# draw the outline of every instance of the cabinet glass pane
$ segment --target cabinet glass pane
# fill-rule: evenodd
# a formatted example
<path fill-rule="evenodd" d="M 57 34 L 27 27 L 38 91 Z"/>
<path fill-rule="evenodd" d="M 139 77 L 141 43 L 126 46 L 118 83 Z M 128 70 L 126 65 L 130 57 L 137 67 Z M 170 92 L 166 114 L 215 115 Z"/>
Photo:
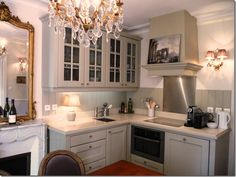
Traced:
<path fill-rule="evenodd" d="M 102 53 L 98 51 L 97 54 L 97 64 L 96 62 L 97 66 L 101 66 L 102 64 Z"/>
<path fill-rule="evenodd" d="M 135 80 L 135 71 L 132 71 L 132 81 L 134 84 Z"/>
<path fill-rule="evenodd" d="M 110 41 L 111 45 L 110 43 L 110 50 L 111 52 L 115 52 L 115 41 L 116 40 L 112 39 Z"/>
<path fill-rule="evenodd" d="M 127 74 L 127 82 L 130 82 L 131 78 L 130 80 L 130 71 L 128 69 Z"/>
<path fill-rule="evenodd" d="M 97 68 L 96 71 L 96 80 L 97 82 L 101 82 L 101 68 Z"/>
<path fill-rule="evenodd" d="M 95 67 L 89 67 L 89 81 L 95 81 Z"/>
<path fill-rule="evenodd" d="M 110 54 L 110 67 L 114 67 L 115 61 L 114 62 L 115 58 L 114 54 Z"/>
<path fill-rule="evenodd" d="M 116 52 L 119 53 L 120 53 L 120 41 L 118 40 L 116 40 Z"/>
<path fill-rule="evenodd" d="M 120 66 L 120 55 L 116 55 L 116 67 L 119 68 Z"/>
<path fill-rule="evenodd" d="M 132 46 L 132 56 L 134 57 L 136 54 L 136 45 L 134 43 Z"/>
<path fill-rule="evenodd" d="M 79 66 L 73 66 L 73 81 L 79 81 Z"/>
<path fill-rule="evenodd" d="M 114 82 L 114 69 L 110 69 L 110 82 Z"/>
<path fill-rule="evenodd" d="M 131 55 L 131 43 L 128 43 L 127 50 L 127 54 L 130 55 Z"/>
<path fill-rule="evenodd" d="M 79 55 L 80 51 L 79 48 L 73 47 L 73 63 L 79 63 Z"/>
<path fill-rule="evenodd" d="M 120 82 L 120 70 L 118 69 L 116 69 L 115 80 L 116 82 Z"/>
<path fill-rule="evenodd" d="M 70 81 L 71 79 L 71 68 L 64 68 L 64 80 L 66 81 Z"/>
<path fill-rule="evenodd" d="M 95 44 L 94 46 L 93 42 L 90 41 L 90 47 L 91 49 L 95 49 Z"/>
<path fill-rule="evenodd" d="M 131 58 L 129 57 L 127 57 L 127 69 L 131 69 Z"/>
<path fill-rule="evenodd" d="M 100 49 L 101 51 L 102 47 L 102 37 L 100 37 L 99 39 L 98 37 L 97 44 L 97 49 Z"/>
<path fill-rule="evenodd" d="M 132 58 L 132 69 L 135 69 L 135 58 Z"/>
<path fill-rule="evenodd" d="M 70 44 L 71 44 L 71 29 L 69 28 L 64 29 L 66 30 L 65 33 L 66 31 L 65 42 L 65 43 Z"/>
<path fill-rule="evenodd" d="M 90 51 L 90 59 L 89 64 L 91 65 L 95 65 L 95 51 L 91 50 Z"/>
<path fill-rule="evenodd" d="M 64 62 L 71 62 L 71 47 L 67 46 L 65 46 L 64 49 Z"/>

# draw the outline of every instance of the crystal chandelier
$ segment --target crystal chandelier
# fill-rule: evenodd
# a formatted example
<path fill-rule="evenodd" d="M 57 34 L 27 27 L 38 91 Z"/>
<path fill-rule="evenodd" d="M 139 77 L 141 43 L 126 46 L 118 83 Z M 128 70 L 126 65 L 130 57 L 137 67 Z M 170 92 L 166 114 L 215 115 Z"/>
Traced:
<path fill-rule="evenodd" d="M 80 43 L 86 47 L 89 47 L 90 41 L 94 44 L 96 44 L 98 38 L 102 37 L 102 30 L 105 29 L 107 34 L 106 37 L 108 42 L 108 34 L 113 32 L 115 38 L 119 38 L 121 32 L 123 28 L 122 23 L 123 25 L 123 2 L 120 0 L 50 0 L 49 5 L 49 25 L 50 27 L 53 21 L 55 32 L 63 33 L 65 39 L 65 27 L 68 27 L 72 29 L 72 36 L 74 40 L 78 40 Z"/>

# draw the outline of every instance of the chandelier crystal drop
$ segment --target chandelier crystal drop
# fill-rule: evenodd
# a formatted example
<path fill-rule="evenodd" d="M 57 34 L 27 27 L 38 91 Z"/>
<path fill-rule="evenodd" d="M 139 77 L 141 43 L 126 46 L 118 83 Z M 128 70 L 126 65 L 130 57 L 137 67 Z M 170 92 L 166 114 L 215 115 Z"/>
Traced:
<path fill-rule="evenodd" d="M 108 39 L 108 34 L 113 32 L 114 37 L 117 39 L 120 35 L 120 33 L 123 29 L 123 16 L 124 18 L 123 9 L 123 4 L 122 0 L 49 0 L 49 27 L 53 23 L 54 29 L 56 33 L 58 32 L 63 34 L 65 39 L 65 28 L 68 27 L 72 29 L 72 35 L 73 39 L 77 40 L 86 47 L 90 47 L 90 40 L 94 44 L 96 44 L 98 38 L 102 37 L 102 30 L 105 29 L 106 33 L 107 41 Z"/>

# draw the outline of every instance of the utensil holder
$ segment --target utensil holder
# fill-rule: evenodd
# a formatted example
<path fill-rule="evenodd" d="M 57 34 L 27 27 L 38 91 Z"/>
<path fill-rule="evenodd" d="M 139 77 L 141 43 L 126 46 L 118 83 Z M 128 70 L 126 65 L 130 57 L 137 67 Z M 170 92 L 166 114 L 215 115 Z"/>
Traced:
<path fill-rule="evenodd" d="M 153 109 L 148 109 L 148 117 L 154 117 L 155 115 L 155 110 Z"/>

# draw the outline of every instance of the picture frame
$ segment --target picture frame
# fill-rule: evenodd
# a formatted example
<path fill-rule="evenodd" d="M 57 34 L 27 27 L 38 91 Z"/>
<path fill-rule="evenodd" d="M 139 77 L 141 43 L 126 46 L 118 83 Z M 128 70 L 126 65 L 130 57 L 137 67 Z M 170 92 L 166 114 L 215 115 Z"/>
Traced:
<path fill-rule="evenodd" d="M 158 37 L 153 39 L 150 39 L 148 57 L 148 64 L 170 63 L 180 62 L 180 49 L 181 35 L 179 34 L 174 34 L 176 35 L 171 35 L 162 37 Z"/>

